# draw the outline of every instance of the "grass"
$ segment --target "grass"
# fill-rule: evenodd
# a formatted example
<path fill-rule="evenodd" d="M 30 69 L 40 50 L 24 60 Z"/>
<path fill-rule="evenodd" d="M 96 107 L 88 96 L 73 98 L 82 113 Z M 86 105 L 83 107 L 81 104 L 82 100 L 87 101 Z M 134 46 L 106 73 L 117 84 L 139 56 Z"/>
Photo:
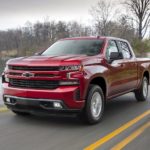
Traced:
<path fill-rule="evenodd" d="M 3 57 L 13 57 L 17 55 L 17 50 L 15 49 L 11 50 L 6 50 L 8 51 L 5 50 L 1 51 L 2 58 Z"/>

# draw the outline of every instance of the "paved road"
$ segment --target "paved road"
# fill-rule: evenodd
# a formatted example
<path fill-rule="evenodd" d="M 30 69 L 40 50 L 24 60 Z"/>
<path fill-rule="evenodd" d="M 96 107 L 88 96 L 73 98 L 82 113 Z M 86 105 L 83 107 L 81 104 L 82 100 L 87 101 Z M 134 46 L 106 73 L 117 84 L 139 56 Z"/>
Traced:
<path fill-rule="evenodd" d="M 149 101 L 145 102 L 136 102 L 135 98 L 134 98 L 133 94 L 130 94 L 117 98 L 109 103 L 106 108 L 104 117 L 103 121 L 99 124 L 91 126 L 86 125 L 79 121 L 78 119 L 69 117 L 48 117 L 38 116 L 20 117 L 10 112 L 0 112 L 0 150 L 81 150 L 100 139 L 109 133 L 113 132 L 113 131 L 141 114 L 147 110 L 150 110 L 150 95 L 149 97 Z M 127 137 L 132 133 L 147 123 L 150 119 L 150 115 L 149 115 L 125 130 L 125 131 L 111 139 L 111 140 L 103 144 L 101 148 L 97 148 L 102 150 L 106 150 L 110 149 Z M 148 128 L 134 140 L 125 146 L 125 150 L 149 150 L 150 132 L 150 128 Z"/>

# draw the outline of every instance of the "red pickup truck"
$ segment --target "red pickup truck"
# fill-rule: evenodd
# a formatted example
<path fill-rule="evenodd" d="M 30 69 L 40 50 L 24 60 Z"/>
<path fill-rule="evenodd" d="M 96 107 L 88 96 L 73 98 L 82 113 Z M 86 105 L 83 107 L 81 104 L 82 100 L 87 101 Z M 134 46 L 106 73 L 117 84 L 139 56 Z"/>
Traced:
<path fill-rule="evenodd" d="M 2 75 L 3 89 L 3 99 L 8 108 L 18 115 L 25 115 L 33 113 L 43 113 L 52 114 L 73 113 L 77 114 L 89 123 L 92 124 L 99 122 L 102 118 L 104 111 L 105 102 L 106 102 L 113 98 L 134 91 L 137 101 L 146 101 L 148 94 L 148 86 L 150 82 L 150 59 L 146 58 L 136 58 L 130 44 L 125 40 L 112 37 L 101 37 L 96 37 L 67 38 L 58 41 L 43 52 L 31 57 L 23 57 L 9 60 L 6 65 L 4 72 Z"/>

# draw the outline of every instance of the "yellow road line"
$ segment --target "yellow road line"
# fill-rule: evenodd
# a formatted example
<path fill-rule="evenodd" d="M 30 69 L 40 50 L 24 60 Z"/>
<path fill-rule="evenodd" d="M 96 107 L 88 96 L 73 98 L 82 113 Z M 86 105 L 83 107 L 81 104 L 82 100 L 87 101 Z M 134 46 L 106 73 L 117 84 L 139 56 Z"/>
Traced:
<path fill-rule="evenodd" d="M 114 137 L 116 136 L 125 130 L 139 121 L 148 115 L 150 115 L 150 110 L 148 110 L 139 116 L 128 122 L 122 126 L 112 132 L 105 136 L 100 139 L 94 143 L 83 149 L 86 150 L 93 150 L 99 147 L 103 144 L 110 140 Z"/>
<path fill-rule="evenodd" d="M 150 127 L 150 122 L 149 122 L 145 124 L 130 135 L 118 144 L 111 149 L 112 150 L 121 150 L 123 148 L 129 143 L 141 134 L 143 133 L 146 128 Z"/>
<path fill-rule="evenodd" d="M 3 112 L 8 111 L 7 107 L 0 107 L 0 112 Z"/>

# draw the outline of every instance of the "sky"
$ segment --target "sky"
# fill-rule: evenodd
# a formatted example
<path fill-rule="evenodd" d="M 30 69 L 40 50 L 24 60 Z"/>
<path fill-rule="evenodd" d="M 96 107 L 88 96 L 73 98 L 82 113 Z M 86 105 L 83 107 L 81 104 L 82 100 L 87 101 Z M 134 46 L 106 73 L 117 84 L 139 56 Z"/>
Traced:
<path fill-rule="evenodd" d="M 6 30 L 9 28 L 15 28 L 19 27 L 24 26 L 27 21 L 29 21 L 32 23 L 34 23 L 38 21 L 43 21 L 47 18 L 49 18 L 49 20 L 60 20 L 69 21 L 74 20 L 82 22 L 87 22 L 90 18 L 89 9 L 99 1 L 97 0 L 0 0 L 0 30 Z"/>

